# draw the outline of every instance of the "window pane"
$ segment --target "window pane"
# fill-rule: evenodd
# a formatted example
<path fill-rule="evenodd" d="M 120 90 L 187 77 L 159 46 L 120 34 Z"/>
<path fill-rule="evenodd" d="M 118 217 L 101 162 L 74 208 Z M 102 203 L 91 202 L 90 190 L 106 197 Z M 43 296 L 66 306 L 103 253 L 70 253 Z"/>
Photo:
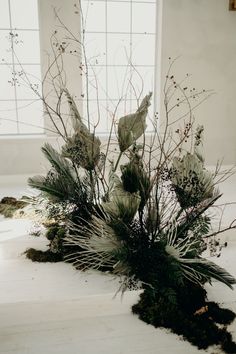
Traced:
<path fill-rule="evenodd" d="M 108 65 L 127 65 L 129 61 L 130 55 L 130 35 L 122 34 L 109 34 L 107 35 L 108 51 L 107 55 Z"/>
<path fill-rule="evenodd" d="M 90 121 L 92 125 L 96 125 L 97 127 L 96 132 L 106 132 L 108 128 L 107 117 L 108 115 L 106 105 L 106 100 L 100 100 L 98 104 L 98 102 L 94 100 L 90 100 L 89 103 L 90 112 L 89 110 L 90 117 Z M 86 110 L 84 108 L 84 110 L 86 114 Z M 99 103 L 99 107 L 98 109 L 98 105 Z"/>
<path fill-rule="evenodd" d="M 141 99 L 151 91 L 152 92 L 153 92 L 154 84 L 154 67 L 135 67 L 136 71 L 133 71 L 131 78 L 131 80 L 133 88 L 132 95 L 131 99 L 136 99 L 134 92 L 135 91 L 137 96 L 141 95 Z"/>
<path fill-rule="evenodd" d="M 155 36 L 153 35 L 133 35 L 132 38 L 132 64 L 137 65 L 154 65 L 155 51 Z"/>
<path fill-rule="evenodd" d="M 0 3 L 0 28 L 10 28 L 9 13 L 8 0 L 1 0 Z"/>
<path fill-rule="evenodd" d="M 82 9 L 84 21 L 85 30 L 88 31 L 93 31 L 104 32 L 106 23 L 105 18 L 105 3 L 104 1 L 100 2 L 93 2 L 89 1 L 84 2 L 83 0 L 82 5 Z"/>
<path fill-rule="evenodd" d="M 23 65 L 23 67 L 16 65 L 15 68 L 16 75 L 18 79 L 18 83 L 16 87 L 17 99 L 38 99 L 37 94 L 33 91 L 36 90 L 40 93 L 41 91 L 41 75 L 40 66 L 38 65 Z"/>
<path fill-rule="evenodd" d="M 29 86 L 31 84 L 35 90 L 41 86 L 40 59 L 38 22 L 38 0 L 0 0 L 0 75 L 1 79 L 0 84 L 0 135 L 8 134 L 29 133 L 42 132 L 41 128 L 35 128 L 35 125 L 43 125 L 42 106 L 40 101 L 29 105 L 32 99 L 35 99 L 35 95 Z M 22 122 L 31 120 L 33 124 L 23 128 L 19 120 Z M 31 82 L 26 84 L 24 75 L 21 70 L 26 71 Z M 11 30 L 10 26 L 9 9 L 11 16 Z M 9 28 L 9 30 L 1 30 L 1 28 Z M 24 67 L 23 70 L 19 63 Z M 26 62 L 30 64 L 25 66 Z M 24 14 L 21 13 L 23 8 Z M 27 101 L 21 101 L 27 99 Z"/>
<path fill-rule="evenodd" d="M 16 112 L 15 101 L 1 101 L 0 99 L 0 135 L 9 134 L 15 134 L 17 133 Z"/>
<path fill-rule="evenodd" d="M 139 98 L 139 105 L 141 101 L 150 91 L 153 92 L 154 88 L 154 67 L 135 67 L 138 72 L 133 72 L 132 78 L 131 78 L 134 89 L 138 94 Z M 146 122 L 147 122 L 147 130 L 151 131 L 153 127 L 152 126 L 151 122 L 153 119 L 154 111 L 154 107 L 153 96 L 151 100 L 151 105 L 148 110 L 148 114 Z M 132 100 L 132 110 L 138 109 L 137 108 L 137 100 Z M 136 99 L 135 95 L 132 92 L 132 99 Z M 139 79 L 142 77 L 143 81 Z"/>
<path fill-rule="evenodd" d="M 135 100 L 130 100 L 130 104 L 131 112 L 133 113 L 137 111 L 139 103 L 141 102 L 139 101 L 138 103 L 138 100 L 137 100 L 133 99 Z"/>
<path fill-rule="evenodd" d="M 130 32 L 130 3 L 114 2 L 110 2 L 108 3 L 107 4 L 107 31 L 110 32 Z"/>
<path fill-rule="evenodd" d="M 105 34 L 93 33 L 95 34 L 86 34 L 85 43 L 86 55 L 88 60 L 91 65 L 105 65 L 106 63 L 106 49 Z"/>
<path fill-rule="evenodd" d="M 4 65 L 0 65 L 0 79 L 1 77 L 0 84 L 0 99 L 14 99 L 14 95 L 15 89 L 14 85 L 15 83 L 15 77 L 13 69 L 11 66 Z"/>
<path fill-rule="evenodd" d="M 16 55 L 15 59 L 15 63 L 19 62 L 23 64 L 26 63 L 38 63 L 39 65 L 40 57 L 39 36 L 39 35 L 38 31 L 17 31 L 18 36 L 15 38 L 14 43 L 14 50 Z"/>
<path fill-rule="evenodd" d="M 154 4 L 142 3 L 132 3 L 132 30 L 133 32 L 144 33 L 155 33 L 155 6 Z"/>
<path fill-rule="evenodd" d="M 12 63 L 12 43 L 11 38 L 10 31 L 6 31 L 0 30 L 0 61 L 2 64 L 3 60 L 7 63 Z"/>
<path fill-rule="evenodd" d="M 88 98 L 91 99 L 97 99 L 97 97 L 100 99 L 105 99 L 106 97 L 106 68 L 104 67 L 94 67 L 94 68 L 90 70 L 90 74 L 88 78 Z M 84 78 L 83 86 L 83 90 L 84 98 L 86 95 L 86 82 Z"/>
<path fill-rule="evenodd" d="M 11 9 L 12 27 L 15 28 L 20 29 L 18 28 L 27 29 L 38 29 L 38 11 L 37 0 L 11 0 L 10 5 L 11 3 Z M 22 13 L 22 9 L 24 9 L 24 13 Z"/>
<path fill-rule="evenodd" d="M 91 17 L 88 9 L 87 16 L 87 26 L 86 31 L 92 31 L 96 23 L 99 28 L 93 31 L 105 31 L 104 37 L 102 33 L 86 33 L 86 41 L 85 45 L 90 58 L 90 62 L 95 68 L 98 77 L 106 90 L 107 84 L 107 97 L 106 92 L 98 95 L 99 102 L 103 104 L 104 114 L 107 118 L 107 122 L 100 122 L 99 126 L 102 130 L 109 126 L 109 119 L 112 115 L 120 98 L 122 98 L 116 113 L 117 118 L 134 111 L 137 109 L 137 97 L 141 100 L 153 87 L 155 44 L 155 23 L 156 1 L 144 0 L 124 0 L 120 1 L 112 0 L 106 0 L 102 1 L 96 0 L 91 1 L 83 0 L 82 2 L 85 14 L 89 2 L 89 9 L 94 6 Z M 96 88 L 89 88 L 89 94 L 94 110 L 93 114 L 96 116 Z M 101 25 L 100 20 L 106 25 L 105 28 Z M 90 74 L 91 84 L 93 79 Z M 100 14 L 101 18 L 97 18 Z"/>
<path fill-rule="evenodd" d="M 43 134 L 44 133 L 44 129 L 43 112 L 42 102 L 40 101 L 29 102 L 27 101 L 20 101 L 22 102 L 18 102 L 18 111 L 19 129 L 19 133 L 24 134 L 30 133 L 39 134 Z"/>
<path fill-rule="evenodd" d="M 143 98 L 147 94 L 151 91 L 153 91 L 154 81 L 154 67 L 136 67 L 134 70 L 129 67 L 116 67 L 110 68 L 109 66 L 108 71 L 108 94 L 111 99 L 116 99 L 122 98 L 130 100 L 135 100 L 139 97 Z"/>
<path fill-rule="evenodd" d="M 130 87 L 129 79 L 130 77 L 130 69 L 127 65 L 127 67 L 109 67 L 108 70 L 108 94 L 111 99 L 118 99 L 122 97 L 127 97 L 127 94 L 129 97 Z"/>
<path fill-rule="evenodd" d="M 112 103 L 110 102 L 108 103 L 108 107 L 110 111 L 114 114 L 115 114 L 115 122 L 117 123 L 120 118 L 128 114 L 132 113 L 131 105 L 131 101 L 128 99 L 124 98 L 123 100 L 114 99 Z"/>

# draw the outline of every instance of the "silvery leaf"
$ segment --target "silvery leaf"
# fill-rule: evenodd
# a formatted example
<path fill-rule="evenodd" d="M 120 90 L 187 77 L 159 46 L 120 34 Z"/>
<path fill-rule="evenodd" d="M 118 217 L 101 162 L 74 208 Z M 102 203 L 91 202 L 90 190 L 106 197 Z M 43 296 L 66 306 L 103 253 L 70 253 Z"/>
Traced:
<path fill-rule="evenodd" d="M 150 105 L 150 100 L 153 93 L 149 93 L 142 101 L 138 109 L 135 113 L 127 115 L 121 118 L 120 119 L 118 125 L 118 140 L 121 153 L 126 150 L 140 137 L 144 134 L 146 127 L 146 117 L 148 112 L 148 108 Z"/>

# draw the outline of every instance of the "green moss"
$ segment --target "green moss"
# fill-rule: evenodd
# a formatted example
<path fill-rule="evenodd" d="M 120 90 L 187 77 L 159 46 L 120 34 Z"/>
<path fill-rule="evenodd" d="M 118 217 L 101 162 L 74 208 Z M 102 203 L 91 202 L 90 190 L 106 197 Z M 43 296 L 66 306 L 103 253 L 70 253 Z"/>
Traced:
<path fill-rule="evenodd" d="M 46 233 L 46 235 L 45 235 L 48 240 L 52 241 L 57 234 L 58 230 L 58 226 L 53 226 L 49 227 Z"/>
<path fill-rule="evenodd" d="M 64 237 L 66 233 L 66 232 L 65 228 L 61 227 L 60 227 L 57 232 L 57 236 L 61 239 L 64 238 Z"/>
<path fill-rule="evenodd" d="M 62 254 L 56 253 L 54 253 L 49 250 L 45 251 L 37 250 L 33 248 L 28 248 L 24 253 L 28 259 L 30 259 L 34 262 L 49 262 L 53 263 L 55 262 L 59 262 L 63 260 Z"/>
<path fill-rule="evenodd" d="M 5 197 L 1 200 L 0 205 L 0 214 L 4 215 L 4 216 L 9 218 L 13 217 L 14 213 L 18 210 L 24 208 L 27 204 L 26 202 L 21 200 L 17 200 L 16 198 L 10 197 Z"/>
<path fill-rule="evenodd" d="M 60 238 L 61 240 L 65 235 L 66 231 L 65 228 L 57 225 L 54 225 L 49 227 L 46 233 L 46 236 L 49 241 L 52 241 L 56 236 Z"/>
<path fill-rule="evenodd" d="M 231 333 L 227 332 L 226 325 L 233 321 L 235 317 L 234 313 L 227 309 L 222 309 L 215 303 L 205 301 L 206 294 L 204 289 L 200 287 L 190 285 L 189 290 L 185 287 L 179 291 L 175 291 L 177 302 L 169 301 L 169 297 L 166 292 L 158 293 L 154 293 L 153 290 L 147 289 L 141 295 L 139 302 L 132 307 L 133 312 L 138 315 L 141 320 L 156 327 L 164 327 L 170 329 L 175 333 L 182 336 L 191 343 L 201 349 L 205 349 L 212 345 L 219 345 L 225 353 L 236 353 L 236 343 L 233 342 Z M 203 308 L 207 309 L 200 314 L 197 314 L 196 311 Z M 218 324 L 225 325 L 222 329 Z"/>

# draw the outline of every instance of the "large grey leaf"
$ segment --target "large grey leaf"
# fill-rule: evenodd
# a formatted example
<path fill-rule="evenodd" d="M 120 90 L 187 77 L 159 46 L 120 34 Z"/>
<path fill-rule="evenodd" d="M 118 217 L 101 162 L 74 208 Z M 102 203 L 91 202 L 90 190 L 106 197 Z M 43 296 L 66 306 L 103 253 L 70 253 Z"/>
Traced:
<path fill-rule="evenodd" d="M 144 134 L 146 127 L 146 118 L 148 111 L 148 107 L 151 105 L 150 100 L 153 93 L 149 93 L 149 94 L 145 96 L 140 105 L 138 109 L 135 113 L 127 115 L 119 119 L 118 128 L 118 140 L 121 153 L 126 150 L 140 137 Z"/>
<path fill-rule="evenodd" d="M 69 158 L 79 166 L 80 166 L 87 170 L 93 170 L 99 162 L 100 156 L 100 147 L 101 143 L 99 138 L 97 138 L 92 132 L 91 134 L 89 130 L 83 122 L 73 98 L 67 90 L 64 91 L 67 97 L 68 103 L 70 107 L 70 113 L 74 130 L 74 133 L 72 137 L 68 138 L 66 143 L 63 147 L 63 155 Z"/>
<path fill-rule="evenodd" d="M 81 129 L 81 126 L 83 126 L 82 119 L 77 107 L 73 98 L 67 89 L 64 90 L 67 99 L 70 110 L 70 115 L 73 129 L 76 131 L 79 129 Z"/>

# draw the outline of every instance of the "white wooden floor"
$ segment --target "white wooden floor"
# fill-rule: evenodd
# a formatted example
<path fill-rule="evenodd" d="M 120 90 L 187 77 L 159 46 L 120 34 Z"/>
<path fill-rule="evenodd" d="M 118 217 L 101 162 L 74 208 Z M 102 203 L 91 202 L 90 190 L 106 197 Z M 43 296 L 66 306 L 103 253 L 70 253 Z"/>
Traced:
<path fill-rule="evenodd" d="M 127 292 L 122 301 L 119 295 L 114 299 L 114 294 L 118 286 L 118 280 L 114 280 L 110 276 L 94 272 L 86 273 L 81 273 L 73 269 L 71 265 L 63 263 L 49 264 L 43 264 L 33 263 L 25 258 L 22 254 L 27 247 L 45 248 L 47 241 L 42 238 L 35 238 L 26 234 L 31 224 L 25 220 L 9 220 L 1 218 L 0 223 L 0 354 L 118 354 L 185 354 L 206 353 L 197 349 L 177 336 L 163 329 L 156 329 L 144 323 L 131 313 L 131 306 L 138 300 L 138 292 Z M 221 284 L 214 284 L 213 288 L 208 286 L 209 299 L 215 300 L 236 311 L 236 291 L 232 291 Z M 236 233 L 232 232 L 224 237 L 230 242 L 228 248 L 224 249 L 222 256 L 216 260 L 220 265 L 224 266 L 236 276 Z M 225 192 L 224 201 L 236 200 L 236 177 L 224 184 L 221 190 Z M 0 197 L 4 195 L 19 195 L 25 193 L 24 186 L 13 185 L 9 187 L 7 182 L 0 187 Z M 226 218 L 229 219 L 236 215 L 236 209 L 234 205 L 227 213 Z M 236 340 L 236 322 L 230 326 Z M 210 348 L 207 353 L 221 353 L 218 349 Z"/>

